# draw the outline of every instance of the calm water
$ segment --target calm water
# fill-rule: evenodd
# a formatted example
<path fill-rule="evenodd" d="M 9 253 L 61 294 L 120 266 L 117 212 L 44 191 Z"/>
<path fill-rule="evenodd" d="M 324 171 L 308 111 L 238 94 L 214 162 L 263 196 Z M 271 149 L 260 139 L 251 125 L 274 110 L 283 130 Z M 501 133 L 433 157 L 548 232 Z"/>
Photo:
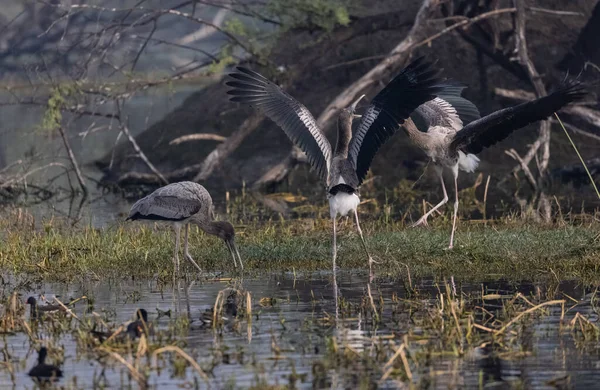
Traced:
<path fill-rule="evenodd" d="M 296 388 L 355 388 L 365 373 L 351 368 L 326 371 L 325 379 L 316 380 L 313 374 L 315 363 L 324 360 L 329 340 L 336 339 L 339 345 L 346 343 L 359 353 L 372 353 L 377 343 L 401 343 L 403 334 L 415 325 L 406 310 L 398 312 L 391 303 L 393 296 L 407 296 L 402 284 L 394 280 L 376 279 L 370 285 L 375 301 L 384 300 L 383 320 L 376 327 L 357 310 L 340 310 L 338 321 L 327 320 L 335 318 L 336 308 L 331 274 L 319 273 L 294 277 L 288 274 L 274 274 L 255 279 L 247 279 L 236 282 L 251 293 L 253 302 L 253 319 L 250 338 L 245 320 L 237 327 L 227 324 L 218 332 L 198 326 L 196 321 L 180 345 L 204 367 L 218 360 L 210 379 L 212 388 L 244 388 L 261 383 L 289 385 L 291 373 L 297 374 Z M 551 307 L 550 315 L 537 318 L 528 330 L 525 344 L 530 353 L 524 357 L 486 358 L 475 352 L 468 352 L 465 357 L 432 357 L 428 367 L 413 367 L 413 381 L 426 377 L 430 388 L 507 388 L 520 381 L 527 388 L 554 388 L 547 381 L 569 375 L 572 388 L 593 388 L 600 383 L 600 357 L 597 352 L 577 350 L 570 332 L 559 333 L 560 307 Z M 228 286 L 226 282 L 208 281 L 186 287 L 182 281 L 178 290 L 152 281 L 125 283 L 90 283 L 83 285 L 46 284 L 37 286 L 31 291 L 21 291 L 23 300 L 30 295 L 60 296 L 62 301 L 85 295 L 94 299 L 93 311 L 114 313 L 114 324 L 129 320 L 138 307 L 147 308 L 154 327 L 165 330 L 173 320 L 165 317 L 158 319 L 156 308 L 173 311 L 173 317 L 188 315 L 197 321 L 202 312 L 213 305 L 219 292 Z M 64 378 L 59 384 L 67 387 L 90 388 L 94 383 L 113 388 L 126 386 L 137 387 L 136 382 L 130 381 L 123 366 L 109 359 L 102 365 L 77 348 L 74 337 L 67 332 L 53 341 L 65 349 Z M 15 388 L 33 388 L 34 384 L 26 374 L 37 358 L 28 338 L 22 334 L 1 336 L 16 370 Z M 345 273 L 338 275 L 339 294 L 346 306 L 359 307 L 366 296 L 368 281 L 365 276 Z M 528 296 L 544 290 L 544 286 L 523 284 L 516 287 L 507 283 L 496 282 L 472 285 L 457 285 L 458 290 L 479 292 L 484 288 L 488 293 L 513 294 L 519 291 Z M 185 377 L 174 377 L 171 367 L 150 375 L 150 388 L 173 389 L 189 387 L 196 375 L 192 368 L 187 368 Z M 565 282 L 560 289 L 580 302 L 569 314 L 571 318 L 577 310 L 594 321 L 598 320 L 583 289 Z M 433 280 L 422 280 L 417 287 L 425 300 L 432 299 L 439 292 Z M 381 388 L 398 388 L 403 384 L 390 379 L 380 382 L 381 374 L 373 374 L 372 385 Z M 14 384 L 6 369 L 0 369 L 0 388 L 11 388 Z M 86 316 L 86 303 L 77 303 L 75 311 L 79 316 Z M 266 297 L 276 299 L 275 304 L 260 306 L 259 300 Z M 42 331 L 39 336 L 43 339 L 51 336 Z M 201 388 L 206 385 L 198 378 Z"/>

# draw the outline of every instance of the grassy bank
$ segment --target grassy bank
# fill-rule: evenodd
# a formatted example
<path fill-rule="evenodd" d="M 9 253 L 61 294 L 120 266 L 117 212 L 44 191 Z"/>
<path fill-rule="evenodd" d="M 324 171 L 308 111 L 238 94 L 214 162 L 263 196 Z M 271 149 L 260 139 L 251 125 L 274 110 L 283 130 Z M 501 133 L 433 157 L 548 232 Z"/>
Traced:
<path fill-rule="evenodd" d="M 399 223 L 364 222 L 363 226 L 370 251 L 379 263 L 375 266 L 378 274 L 392 274 L 407 277 L 408 269 L 412 277 L 453 275 L 457 278 L 468 280 L 496 279 L 502 277 L 514 280 L 548 278 L 563 280 L 573 279 L 588 283 L 600 281 L 600 223 L 552 226 L 523 224 L 514 222 L 499 222 L 486 224 L 462 222 L 458 231 L 456 249 L 446 250 L 450 227 L 446 223 L 430 228 L 411 229 Z M 83 277 L 102 279 L 112 277 L 165 277 L 171 275 L 174 236 L 170 228 L 152 225 L 130 224 L 103 229 L 73 228 L 58 220 L 45 222 L 41 228 L 34 228 L 28 223 L 15 223 L 7 216 L 0 223 L 3 232 L 0 247 L 0 268 L 2 272 L 25 273 L 48 280 L 71 280 Z M 237 224 L 237 241 L 245 266 L 245 274 L 267 271 L 298 271 L 331 270 L 330 245 L 330 221 L 313 219 L 245 224 Z M 190 239 L 192 255 L 203 269 L 209 271 L 233 271 L 232 260 L 224 244 L 218 239 L 193 229 Z M 353 225 L 349 221 L 340 224 L 338 266 L 345 268 L 366 269 L 366 259 Z M 193 275 L 185 260 L 181 255 L 182 265 Z"/>

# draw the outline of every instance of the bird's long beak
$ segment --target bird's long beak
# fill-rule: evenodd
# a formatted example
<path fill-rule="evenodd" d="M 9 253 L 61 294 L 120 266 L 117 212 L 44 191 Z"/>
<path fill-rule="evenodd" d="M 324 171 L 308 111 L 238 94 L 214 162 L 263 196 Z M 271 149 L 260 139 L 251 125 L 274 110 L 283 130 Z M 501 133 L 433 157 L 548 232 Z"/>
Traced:
<path fill-rule="evenodd" d="M 234 240 L 232 239 L 233 240 L 226 241 L 227 246 L 232 256 L 234 263 L 234 265 L 237 269 L 237 263 L 236 256 L 237 254 L 237 259 L 239 259 L 240 266 L 243 271 L 243 265 L 242 260 Z"/>
<path fill-rule="evenodd" d="M 365 97 L 365 94 L 364 94 L 359 97 L 359 98 L 355 100 L 349 108 L 351 112 L 354 112 L 356 108 L 356 107 L 361 100 Z"/>

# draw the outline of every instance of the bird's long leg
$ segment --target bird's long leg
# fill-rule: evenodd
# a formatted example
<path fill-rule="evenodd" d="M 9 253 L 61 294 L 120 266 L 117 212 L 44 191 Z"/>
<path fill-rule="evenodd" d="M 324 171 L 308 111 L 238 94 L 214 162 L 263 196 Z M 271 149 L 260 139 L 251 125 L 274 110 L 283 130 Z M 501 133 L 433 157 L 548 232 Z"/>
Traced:
<path fill-rule="evenodd" d="M 334 275 L 336 271 L 336 264 L 337 250 L 336 229 L 336 214 L 332 215 L 333 229 L 332 253 L 332 257 L 333 269 Z"/>
<path fill-rule="evenodd" d="M 456 228 L 457 214 L 459 204 L 458 193 L 457 179 L 458 177 L 458 165 L 456 165 L 453 169 L 454 182 L 455 192 L 454 213 L 453 218 L 452 233 L 451 231 L 450 243 L 448 249 L 452 249 L 453 248 L 453 244 L 454 236 Z"/>
<path fill-rule="evenodd" d="M 179 277 L 179 253 L 178 255 L 180 244 L 180 237 L 181 225 L 175 223 L 174 227 L 176 236 L 174 252 L 174 257 L 173 259 L 175 271 L 175 277 Z"/>
<path fill-rule="evenodd" d="M 202 272 L 202 271 L 198 264 L 194 261 L 192 257 L 189 253 L 188 246 L 189 225 L 190 224 L 186 224 L 185 228 L 184 247 L 184 254 L 188 261 L 200 272 Z"/>
<path fill-rule="evenodd" d="M 368 258 L 369 269 L 370 271 L 370 275 L 372 275 L 372 264 L 375 263 L 368 251 L 364 238 L 361 227 L 360 227 L 358 214 L 356 208 L 354 211 L 356 224 L 358 232 L 360 236 L 362 242 L 363 248 Z"/>
<path fill-rule="evenodd" d="M 427 218 L 439 208 L 445 204 L 446 204 L 449 198 L 446 190 L 443 178 L 443 167 L 435 165 L 435 169 L 437 174 L 440 180 L 444 196 L 441 202 L 439 203 L 426 213 L 415 223 L 411 227 L 415 227 L 420 225 L 424 225 L 427 226 Z"/>

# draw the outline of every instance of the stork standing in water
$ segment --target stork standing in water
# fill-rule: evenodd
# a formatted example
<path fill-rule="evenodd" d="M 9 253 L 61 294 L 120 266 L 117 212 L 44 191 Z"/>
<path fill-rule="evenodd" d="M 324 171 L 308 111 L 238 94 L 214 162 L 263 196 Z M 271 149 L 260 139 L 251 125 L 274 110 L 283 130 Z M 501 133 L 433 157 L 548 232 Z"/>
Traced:
<path fill-rule="evenodd" d="M 234 88 L 227 93 L 232 95 L 231 101 L 250 104 L 274 121 L 298 147 L 304 151 L 312 167 L 326 184 L 327 194 L 333 226 L 333 241 L 332 254 L 334 271 L 337 251 L 336 240 L 336 215 L 347 215 L 350 211 L 354 213 L 357 229 L 369 261 L 370 270 L 373 260 L 368 252 L 359 222 L 357 208 L 360 202 L 358 194 L 358 190 L 368 171 L 371 163 L 379 148 L 397 131 L 400 126 L 419 105 L 434 98 L 436 93 L 441 90 L 441 81 L 437 76 L 439 72 L 426 63 L 421 57 L 410 64 L 381 91 L 375 97 L 365 113 L 354 135 L 352 131 L 353 118 L 360 116 L 354 114 L 357 104 L 364 96 L 359 97 L 354 103 L 340 111 L 338 121 L 337 143 L 334 153 L 330 144 L 308 109 L 276 85 L 258 73 L 242 67 L 237 68 L 238 72 L 229 75 L 236 80 L 225 83 Z"/>
<path fill-rule="evenodd" d="M 174 257 L 175 274 L 179 275 L 179 258 L 180 236 L 182 225 L 185 225 L 184 254 L 188 261 L 201 272 L 201 269 L 189 254 L 188 242 L 189 224 L 193 223 L 200 227 L 205 233 L 217 236 L 225 242 L 232 256 L 235 268 L 237 265 L 236 254 L 242 270 L 243 268 L 242 260 L 235 244 L 235 232 L 233 227 L 229 222 L 221 221 L 213 221 L 213 208 L 212 199 L 208 191 L 200 184 L 193 182 L 178 182 L 159 188 L 152 193 L 136 202 L 132 207 L 127 220 L 149 220 L 169 222 L 173 225 L 176 235 Z"/>
<path fill-rule="evenodd" d="M 423 215 L 413 226 L 427 225 L 427 218 L 449 200 L 443 178 L 443 169 L 448 168 L 452 173 L 454 179 L 455 197 L 452 230 L 448 249 L 452 249 L 456 227 L 458 204 L 458 195 L 457 180 L 459 171 L 474 172 L 480 161 L 476 154 L 506 138 L 514 131 L 535 122 L 543 120 L 570 103 L 582 99 L 586 94 L 580 83 L 574 82 L 565 85 L 556 91 L 544 97 L 501 110 L 481 118 L 477 109 L 471 102 L 461 97 L 461 92 L 466 87 L 456 84 L 448 84 L 437 98 L 425 103 L 415 110 L 411 119 L 404 123 L 403 128 L 415 145 L 423 150 L 434 164 L 435 171 L 440 180 L 444 196 L 441 202 Z"/>

